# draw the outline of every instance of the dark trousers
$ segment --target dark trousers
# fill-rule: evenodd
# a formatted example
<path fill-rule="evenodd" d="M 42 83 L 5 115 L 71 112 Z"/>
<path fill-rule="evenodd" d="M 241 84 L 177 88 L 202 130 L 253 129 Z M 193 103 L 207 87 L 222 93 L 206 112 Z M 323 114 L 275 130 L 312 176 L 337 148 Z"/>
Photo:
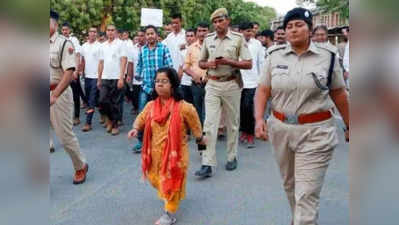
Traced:
<path fill-rule="evenodd" d="M 132 100 L 132 104 L 135 110 L 138 110 L 139 108 L 139 97 L 140 93 L 142 90 L 141 85 L 133 85 L 133 90 L 132 97 L 131 102 Z"/>
<path fill-rule="evenodd" d="M 251 135 L 254 135 L 255 122 L 254 113 L 254 96 L 256 91 L 256 87 L 252 89 L 243 89 L 241 97 L 240 114 L 240 129 L 241 131 Z"/>
<path fill-rule="evenodd" d="M 183 96 L 183 98 L 186 102 L 191 103 L 193 103 L 193 97 L 192 93 L 191 86 L 184 85 L 180 85 L 180 89 Z"/>
<path fill-rule="evenodd" d="M 97 105 L 98 95 L 97 83 L 97 79 L 89 78 L 85 78 L 85 89 L 86 97 L 88 101 L 88 109 L 95 109 L 96 105 Z M 87 124 L 91 125 L 94 112 L 87 114 L 86 121 Z"/>
<path fill-rule="evenodd" d="M 80 116 L 80 98 L 82 98 L 83 102 L 87 104 L 87 100 L 82 88 L 81 85 L 79 78 L 77 80 L 73 80 L 70 84 L 71 88 L 72 88 L 74 105 L 74 118 L 79 118 Z"/>
<path fill-rule="evenodd" d="M 122 90 L 117 88 L 117 86 L 118 80 L 102 80 L 102 83 L 100 91 L 99 99 L 100 113 L 107 116 L 112 122 L 114 127 L 115 126 L 117 125 L 117 121 L 120 121 L 121 119 L 120 104 L 122 96 Z"/>
<path fill-rule="evenodd" d="M 124 87 L 121 90 L 121 97 L 119 103 L 120 115 L 120 119 L 117 121 L 122 121 L 123 118 L 124 104 L 125 99 L 126 91 L 128 87 L 126 83 L 125 83 Z"/>
<path fill-rule="evenodd" d="M 192 94 L 193 100 L 193 104 L 197 112 L 200 119 L 202 126 L 204 121 L 205 115 L 205 106 L 204 104 L 205 90 L 204 86 L 193 83 L 191 87 Z"/>

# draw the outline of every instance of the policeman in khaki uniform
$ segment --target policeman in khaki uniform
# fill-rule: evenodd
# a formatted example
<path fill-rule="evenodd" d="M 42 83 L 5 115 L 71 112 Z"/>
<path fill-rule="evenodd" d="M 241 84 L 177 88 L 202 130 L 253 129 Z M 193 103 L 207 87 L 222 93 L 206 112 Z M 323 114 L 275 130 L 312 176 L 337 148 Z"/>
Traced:
<path fill-rule="evenodd" d="M 284 19 L 284 28 L 287 34 L 288 45 L 278 45 L 270 49 L 258 87 L 255 99 L 256 136 L 259 138 L 268 139 L 267 128 L 277 161 L 279 165 L 284 187 L 292 210 L 293 219 L 292 224 L 297 225 L 317 225 L 320 194 L 327 168 L 332 157 L 333 151 L 338 143 L 335 121 L 331 111 L 335 104 L 342 116 L 347 128 L 345 135 L 349 141 L 349 124 L 349 104 L 341 69 L 338 61 L 338 57 L 328 45 L 313 43 L 310 39 L 312 27 L 312 13 L 304 8 L 295 8 L 287 13 Z M 272 114 L 265 125 L 263 117 L 266 101 L 271 99 Z"/>
<path fill-rule="evenodd" d="M 210 17 L 216 32 L 207 35 L 204 41 L 201 51 L 199 64 L 200 68 L 207 70 L 207 79 L 205 101 L 206 118 L 204 124 L 204 130 L 205 134 L 208 138 L 207 148 L 202 155 L 202 167 L 194 174 L 199 177 L 210 177 L 212 174 L 212 166 L 216 166 L 216 154 L 215 150 L 217 138 L 218 127 L 222 108 L 226 111 L 227 142 L 227 159 L 226 170 L 234 170 L 237 166 L 237 154 L 240 114 L 240 104 L 242 85 L 241 77 L 239 73 L 239 69 L 252 69 L 252 62 L 250 52 L 242 34 L 229 30 L 228 28 L 230 21 L 227 10 L 223 7 L 214 11 Z"/>
<path fill-rule="evenodd" d="M 75 184 L 79 184 L 84 182 L 86 178 L 86 174 L 88 170 L 88 165 L 86 162 L 85 157 L 81 154 L 78 140 L 72 130 L 73 124 L 72 120 L 73 114 L 73 107 L 72 92 L 69 86 L 72 78 L 72 74 L 76 67 L 75 56 L 74 52 L 71 53 L 68 49 L 73 47 L 72 43 L 57 33 L 58 23 L 58 13 L 50 10 L 50 48 L 49 52 L 50 56 L 50 119 L 51 125 L 54 129 L 57 136 L 63 145 L 65 150 L 71 157 L 75 171 L 73 182 Z"/>

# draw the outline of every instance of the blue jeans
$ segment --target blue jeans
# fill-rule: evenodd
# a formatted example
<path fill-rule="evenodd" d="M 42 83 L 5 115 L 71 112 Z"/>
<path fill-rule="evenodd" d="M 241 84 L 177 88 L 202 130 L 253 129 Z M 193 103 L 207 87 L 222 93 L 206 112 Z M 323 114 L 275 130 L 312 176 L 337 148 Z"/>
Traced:
<path fill-rule="evenodd" d="M 191 87 L 192 94 L 193 100 L 193 104 L 197 112 L 200 119 L 202 125 L 203 125 L 205 116 L 205 110 L 204 101 L 205 93 L 205 89 L 202 85 L 198 85 L 194 83 L 193 83 Z"/>
<path fill-rule="evenodd" d="M 97 79 L 91 78 L 85 78 L 85 91 L 87 100 L 88 108 L 89 109 L 95 109 L 95 107 L 97 104 L 98 94 L 97 83 Z M 86 121 L 87 124 L 91 125 L 94 112 L 92 113 L 87 114 Z"/>
<path fill-rule="evenodd" d="M 150 102 L 151 95 L 148 94 L 142 90 L 141 89 L 139 96 L 139 107 L 138 109 L 140 113 L 144 108 L 146 104 L 147 104 L 149 100 Z"/>
<path fill-rule="evenodd" d="M 142 90 L 141 89 L 139 96 L 139 114 L 143 110 L 145 106 L 151 99 L 151 95 L 148 94 Z M 143 132 L 139 132 L 138 135 L 138 144 L 142 145 L 143 137 Z"/>

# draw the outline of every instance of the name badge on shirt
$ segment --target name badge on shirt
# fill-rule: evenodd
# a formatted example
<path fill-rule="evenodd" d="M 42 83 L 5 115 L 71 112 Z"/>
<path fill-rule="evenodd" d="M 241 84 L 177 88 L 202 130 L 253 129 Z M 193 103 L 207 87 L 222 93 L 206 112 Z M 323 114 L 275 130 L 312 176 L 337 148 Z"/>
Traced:
<path fill-rule="evenodd" d="M 277 68 L 280 69 L 288 70 L 288 66 L 286 65 L 277 65 Z"/>
<path fill-rule="evenodd" d="M 214 45 L 210 45 L 209 48 L 216 48 L 216 46 Z"/>

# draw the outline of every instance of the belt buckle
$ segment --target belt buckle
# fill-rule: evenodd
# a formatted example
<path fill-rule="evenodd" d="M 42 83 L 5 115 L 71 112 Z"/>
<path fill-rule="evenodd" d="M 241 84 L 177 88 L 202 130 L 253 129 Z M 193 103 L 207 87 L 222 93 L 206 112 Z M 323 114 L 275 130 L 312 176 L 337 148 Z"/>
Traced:
<path fill-rule="evenodd" d="M 296 115 L 288 115 L 284 116 L 286 117 L 284 121 L 285 123 L 292 124 L 298 124 L 298 116 Z"/>

